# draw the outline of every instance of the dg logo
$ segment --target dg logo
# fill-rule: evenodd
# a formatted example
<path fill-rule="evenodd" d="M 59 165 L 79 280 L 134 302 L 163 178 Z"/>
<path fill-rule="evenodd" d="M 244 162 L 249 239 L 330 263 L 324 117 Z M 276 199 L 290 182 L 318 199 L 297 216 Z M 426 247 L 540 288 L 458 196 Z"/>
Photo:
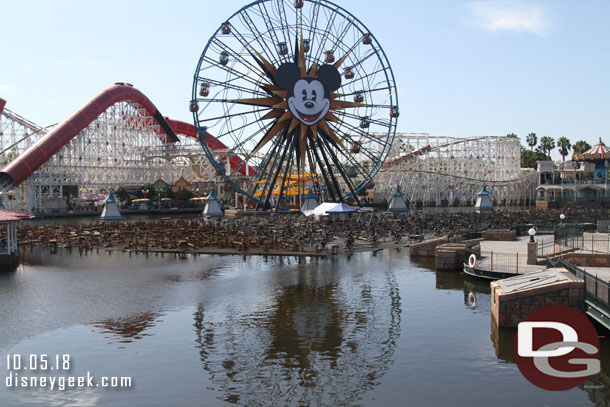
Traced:
<path fill-rule="evenodd" d="M 543 389 L 555 391 L 566 390 L 577 386 L 584 382 L 586 378 L 600 372 L 599 350 L 600 346 L 596 329 L 584 314 L 572 308 L 564 306 L 548 306 L 529 314 L 525 321 L 518 324 L 517 337 L 515 341 L 515 356 L 517 365 L 522 374 L 533 384 Z"/>

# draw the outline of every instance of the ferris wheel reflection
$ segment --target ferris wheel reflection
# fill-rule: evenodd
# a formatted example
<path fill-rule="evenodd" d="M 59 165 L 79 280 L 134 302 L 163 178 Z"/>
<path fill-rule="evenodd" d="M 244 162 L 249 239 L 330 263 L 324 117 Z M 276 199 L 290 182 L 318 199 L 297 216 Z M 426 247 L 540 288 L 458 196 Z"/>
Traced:
<path fill-rule="evenodd" d="M 327 405 L 349 405 L 376 386 L 391 364 L 400 330 L 400 296 L 393 274 L 387 273 L 340 281 L 318 281 L 318 276 L 301 276 L 296 284 L 285 286 L 264 310 L 241 314 L 228 310 L 223 319 L 200 304 L 194 314 L 196 340 L 204 370 L 208 372 L 211 381 L 225 402 L 248 405 L 296 405 L 300 403 Z"/>

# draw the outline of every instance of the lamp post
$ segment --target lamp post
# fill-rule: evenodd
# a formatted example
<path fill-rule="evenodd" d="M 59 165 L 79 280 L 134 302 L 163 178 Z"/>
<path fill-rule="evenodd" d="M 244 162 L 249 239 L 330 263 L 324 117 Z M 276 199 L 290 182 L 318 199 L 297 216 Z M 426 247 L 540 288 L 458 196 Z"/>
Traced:
<path fill-rule="evenodd" d="M 561 215 L 560 213 L 560 222 L 562 225 L 566 217 L 566 215 L 562 213 Z"/>
<path fill-rule="evenodd" d="M 529 229 L 528 233 L 530 237 L 529 243 L 534 243 L 535 241 L 534 237 L 536 234 L 536 229 L 533 227 Z"/>

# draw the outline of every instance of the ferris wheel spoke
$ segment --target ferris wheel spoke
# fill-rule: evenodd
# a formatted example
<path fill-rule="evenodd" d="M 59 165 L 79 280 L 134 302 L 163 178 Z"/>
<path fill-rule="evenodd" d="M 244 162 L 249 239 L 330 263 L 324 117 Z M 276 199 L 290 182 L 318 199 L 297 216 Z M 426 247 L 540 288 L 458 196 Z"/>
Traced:
<path fill-rule="evenodd" d="M 258 67 L 269 81 L 272 82 L 274 81 L 274 75 L 270 68 L 270 64 L 263 55 L 259 54 L 257 50 L 252 47 L 249 42 L 247 42 L 243 36 L 239 31 L 235 30 L 236 37 L 240 42 L 249 55 L 256 63 Z M 268 58 L 270 57 L 265 52 Z M 260 39 L 256 39 L 260 42 Z"/>
<path fill-rule="evenodd" d="M 216 80 L 207 78 L 199 78 L 198 82 L 200 86 L 203 84 L 207 84 L 211 87 L 222 87 L 226 89 L 229 89 L 250 94 L 254 96 L 263 97 L 270 96 L 268 91 L 263 92 L 257 89 L 247 88 L 239 85 L 233 84 L 233 80 L 221 81 Z M 213 98 L 208 99 L 207 97 L 198 97 L 197 100 L 202 101 L 212 100 Z M 265 90 L 263 86 L 258 88 Z"/>
<path fill-rule="evenodd" d="M 369 119 L 369 123 L 372 124 L 378 125 L 384 127 L 388 127 L 390 123 L 389 124 L 389 120 L 385 121 L 380 119 Z M 343 114 L 346 117 L 358 120 L 362 119 L 361 118 L 360 116 L 344 111 Z M 376 105 L 367 105 L 367 107 L 374 107 L 378 105 Z M 381 106 L 384 107 L 384 108 L 389 106 Z"/>
<path fill-rule="evenodd" d="M 349 134 L 343 130 L 350 130 L 358 136 L 362 138 L 366 138 L 368 140 L 374 141 L 381 145 L 385 144 L 383 140 L 380 140 L 373 136 L 368 132 L 358 127 L 356 127 L 346 122 L 342 122 L 342 127 L 336 126 L 338 125 L 331 124 L 332 129 L 337 133 L 342 134 Z"/>
<path fill-rule="evenodd" d="M 274 45 L 276 46 L 281 42 L 277 36 L 275 29 L 268 12 L 265 3 L 258 3 L 258 8 L 260 12 L 259 17 L 261 17 L 265 24 L 267 31 L 270 35 Z M 284 59 L 280 54 L 278 61 L 284 61 Z M 264 12 L 261 8 L 261 4 L 264 9 Z"/>
<path fill-rule="evenodd" d="M 316 165 L 312 157 L 312 152 L 311 154 L 312 149 L 307 149 L 306 153 L 308 161 L 309 166 L 310 176 L 312 180 L 314 191 L 318 196 L 322 196 L 321 191 L 322 193 L 319 183 L 319 178 Z"/>
<path fill-rule="evenodd" d="M 373 50 L 371 50 L 363 57 L 358 58 L 357 62 L 353 65 L 352 64 L 352 68 L 356 68 L 362 66 L 368 59 L 377 55 L 377 53 Z"/>
<path fill-rule="evenodd" d="M 334 13 L 328 21 L 326 27 L 323 31 L 321 31 L 322 40 L 320 40 L 320 47 L 318 47 L 318 51 L 315 56 L 315 60 L 320 60 L 321 58 L 322 52 L 326 50 L 324 49 L 328 39 L 329 34 L 331 33 L 331 29 L 333 24 L 336 17 L 336 13 L 335 15 Z"/>
<path fill-rule="evenodd" d="M 262 69 L 260 65 L 255 65 L 243 57 L 241 53 L 234 50 L 229 46 L 219 40 L 215 40 L 213 44 L 217 45 L 221 52 L 227 52 L 229 56 L 233 56 L 236 62 L 241 64 L 245 67 L 249 68 L 251 72 L 258 72 L 260 76 L 260 74 L 266 74 L 266 72 Z M 247 52 L 251 55 L 250 50 L 244 46 Z M 239 37 L 234 37 L 238 38 L 239 41 Z"/>
<path fill-rule="evenodd" d="M 335 149 L 337 150 L 338 154 L 339 154 L 345 158 L 346 162 L 350 164 L 351 166 L 356 168 L 356 169 L 361 175 L 366 176 L 370 170 L 368 170 L 352 156 L 347 152 L 340 148 Z"/>
<path fill-rule="evenodd" d="M 235 79 L 232 80 L 236 80 L 240 79 L 250 83 L 253 85 L 258 86 L 258 83 L 254 80 L 247 76 L 247 74 L 244 74 L 230 67 L 224 66 L 225 65 L 220 65 L 214 60 L 208 57 L 204 57 L 204 61 L 208 62 L 214 65 L 218 68 L 228 73 L 228 74 L 232 74 L 235 75 Z"/>
<path fill-rule="evenodd" d="M 358 78 L 344 84 L 343 84 L 341 88 L 348 86 L 363 80 L 373 78 L 380 73 L 385 72 L 386 69 L 383 67 L 375 71 L 364 75 L 359 77 Z"/>
<path fill-rule="evenodd" d="M 273 190 L 277 180 L 277 178 L 282 167 L 283 162 L 287 155 L 287 153 L 293 139 L 287 139 L 285 143 L 285 148 L 284 146 L 283 152 L 280 156 L 275 158 L 278 159 L 279 157 L 279 162 L 276 168 L 272 167 L 272 175 L 273 173 L 272 179 L 268 186 L 267 190 L 267 194 L 262 208 L 266 208 L 269 204 L 269 200 L 273 192 Z"/>
<path fill-rule="evenodd" d="M 297 137 L 293 135 L 291 145 L 289 149 L 287 154 L 288 158 L 288 162 L 284 168 L 284 172 L 278 193 L 278 196 L 275 209 L 278 210 L 282 197 L 284 190 L 285 184 L 289 173 L 291 173 L 292 164 L 294 156 L 293 151 L 294 151 Z M 280 169 L 281 171 L 281 166 Z"/>
<path fill-rule="evenodd" d="M 278 5 L 277 6 L 280 19 L 278 24 L 281 29 L 283 36 L 284 40 L 289 48 L 292 44 L 292 36 L 289 29 L 288 22 L 284 1 L 280 1 L 274 4 Z M 288 53 L 296 54 L 296 49 L 294 48 Z"/>
<path fill-rule="evenodd" d="M 216 135 L 216 138 L 220 140 L 224 137 L 229 136 L 233 133 L 240 131 L 250 126 L 258 124 L 255 122 L 247 122 L 246 124 L 232 129 L 228 131 L 222 133 L 218 135 Z"/>
<path fill-rule="evenodd" d="M 340 174 L 354 198 L 357 202 L 359 206 L 360 204 L 359 199 L 358 199 L 353 185 L 350 179 L 345 172 L 343 167 L 339 161 L 334 151 L 334 149 L 330 146 L 334 144 L 333 140 L 327 137 L 320 137 L 322 143 L 326 148 L 331 159 L 334 164 L 336 169 L 338 170 Z M 334 146 L 339 150 L 342 150 L 338 146 Z"/>
<path fill-rule="evenodd" d="M 317 27 L 320 8 L 320 2 L 314 2 L 312 6 L 311 15 L 312 15 L 309 26 L 308 31 L 310 39 L 310 49 L 314 49 L 312 48 L 315 47 L 315 27 Z M 312 65 L 313 61 L 313 53 L 309 53 L 306 57 L 308 65 Z"/>
<path fill-rule="evenodd" d="M 270 159 L 273 157 L 277 157 L 276 153 L 279 147 L 282 143 L 282 139 L 278 138 L 273 142 L 272 148 L 263 156 L 261 161 L 262 165 L 259 165 L 256 170 L 258 174 L 254 180 L 254 185 L 251 194 L 254 198 L 259 186 L 263 183 L 262 179 L 267 173 L 267 169 L 272 160 Z M 264 194 L 264 188 L 260 195 Z"/>
<path fill-rule="evenodd" d="M 198 120 L 198 123 L 205 123 L 211 121 L 215 121 L 221 119 L 231 118 L 233 117 L 246 115 L 250 114 L 254 114 L 266 111 L 269 109 L 259 109 L 261 110 L 257 110 L 241 112 L 231 114 L 227 114 L 220 116 Z"/>
<path fill-rule="evenodd" d="M 263 127 L 262 127 L 257 131 L 251 135 L 247 137 L 242 141 L 238 142 L 234 148 L 233 146 L 233 151 L 238 151 L 239 155 L 239 150 L 243 148 L 245 144 L 253 140 L 257 136 L 262 133 L 271 128 L 274 122 L 272 122 Z M 235 171 L 239 171 L 246 165 L 248 165 L 248 163 L 255 155 L 254 149 L 249 152 L 246 152 L 242 161 Z"/>
<path fill-rule="evenodd" d="M 261 47 L 261 51 L 267 58 L 271 62 L 277 65 L 278 60 L 276 59 L 276 55 L 275 51 L 268 46 L 267 42 L 263 41 L 264 36 L 258 29 L 252 18 L 248 13 L 247 10 L 243 10 L 240 16 L 243 20 L 244 26 L 250 29 L 256 41 Z"/>
<path fill-rule="evenodd" d="M 356 167 L 362 176 L 366 177 L 366 176 L 370 170 L 368 170 L 352 156 L 346 152 L 342 149 L 338 148 L 337 150 L 346 160 L 349 163 L 353 166 Z"/>
<path fill-rule="evenodd" d="M 323 158 L 323 161 L 326 166 L 328 170 L 328 174 L 332 182 L 333 187 L 334 187 L 338 197 L 341 202 L 343 202 L 341 187 L 336 178 L 333 171 L 333 167 L 330 163 L 326 153 L 323 146 L 323 142 L 322 138 L 319 134 L 316 141 L 317 142 L 317 146 Z"/>

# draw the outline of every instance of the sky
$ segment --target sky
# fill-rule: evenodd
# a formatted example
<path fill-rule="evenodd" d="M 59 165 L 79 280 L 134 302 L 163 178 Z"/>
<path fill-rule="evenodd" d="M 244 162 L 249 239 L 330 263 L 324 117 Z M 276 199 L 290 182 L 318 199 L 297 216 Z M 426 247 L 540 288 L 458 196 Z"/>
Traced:
<path fill-rule="evenodd" d="M 583 139 L 594 145 L 600 137 L 610 145 L 610 23 L 610 2 L 605 0 L 502 1 L 498 0 L 401 0 L 336 0 L 338 4 L 359 18 L 374 34 L 386 52 L 397 82 L 401 115 L 398 122 L 398 132 L 425 132 L 438 136 L 469 137 L 519 135 L 524 143 L 527 133 L 534 132 L 539 136 L 566 137 L 573 143 Z M 248 2 L 241 0 L 205 1 L 117 1 L 91 2 L 58 0 L 17 2 L 4 0 L 0 5 L 0 38 L 2 53 L 0 64 L 0 97 L 7 100 L 7 108 L 38 124 L 46 126 L 61 121 L 97 93 L 115 82 L 129 82 L 149 97 L 165 117 L 192 122 L 188 106 L 196 64 L 209 38 L 223 21 Z M 556 150 L 552 157 L 560 158 Z"/>

